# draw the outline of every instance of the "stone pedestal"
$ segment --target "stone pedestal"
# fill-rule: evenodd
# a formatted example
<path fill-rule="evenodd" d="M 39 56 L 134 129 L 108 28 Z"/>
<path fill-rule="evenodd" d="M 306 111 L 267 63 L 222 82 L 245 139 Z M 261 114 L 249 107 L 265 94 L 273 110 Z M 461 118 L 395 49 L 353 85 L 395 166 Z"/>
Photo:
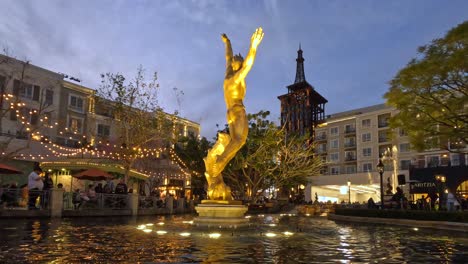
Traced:
<path fill-rule="evenodd" d="M 55 188 L 51 189 L 49 194 L 50 196 L 49 207 L 50 205 L 50 215 L 52 218 L 57 217 L 59 217 L 58 218 L 62 216 L 63 204 L 63 199 L 64 189 L 60 188 Z"/>
<path fill-rule="evenodd" d="M 208 227 L 225 228 L 235 228 L 244 227 L 249 225 L 249 219 L 246 219 L 244 215 L 248 211 L 248 207 L 234 200 L 234 204 L 229 201 L 202 201 L 202 204 L 195 207 L 195 209 L 199 216 L 194 219 L 194 223 L 198 226 Z"/>

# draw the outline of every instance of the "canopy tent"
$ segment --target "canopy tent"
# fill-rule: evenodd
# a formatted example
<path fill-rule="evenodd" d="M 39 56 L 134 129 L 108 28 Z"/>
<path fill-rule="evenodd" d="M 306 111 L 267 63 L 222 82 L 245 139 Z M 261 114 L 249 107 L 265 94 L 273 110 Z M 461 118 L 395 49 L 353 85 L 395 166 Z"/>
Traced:
<path fill-rule="evenodd" d="M 92 168 L 81 172 L 71 176 L 81 180 L 86 180 L 97 181 L 113 179 L 114 177 L 110 174 L 106 172 L 99 169 Z"/>
<path fill-rule="evenodd" d="M 22 174 L 22 171 L 19 170 L 13 167 L 0 163 L 0 174 Z"/>
<path fill-rule="evenodd" d="M 43 170 L 49 170 L 47 169 L 58 170 L 66 169 L 69 170 L 76 170 L 89 169 L 93 168 L 101 170 L 108 172 L 113 172 L 121 174 L 125 174 L 125 170 L 124 167 L 114 161 L 107 160 L 103 159 L 102 160 L 94 159 L 66 159 L 61 161 L 53 161 L 41 162 L 40 165 Z M 128 173 L 129 177 L 135 178 L 141 180 L 145 180 L 149 178 L 149 175 L 133 170 L 130 170 Z"/>

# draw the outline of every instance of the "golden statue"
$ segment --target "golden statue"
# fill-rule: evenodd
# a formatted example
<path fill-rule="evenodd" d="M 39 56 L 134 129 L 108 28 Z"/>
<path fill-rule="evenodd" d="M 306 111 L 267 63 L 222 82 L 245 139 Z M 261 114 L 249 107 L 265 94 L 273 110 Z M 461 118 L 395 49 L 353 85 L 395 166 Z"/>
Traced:
<path fill-rule="evenodd" d="M 246 91 L 245 78 L 252 67 L 254 62 L 258 45 L 261 43 L 264 35 L 262 28 L 257 28 L 251 39 L 250 48 L 245 61 L 240 54 L 233 56 L 231 43 L 228 37 L 223 33 L 221 37 L 226 47 L 226 74 L 224 82 L 224 94 L 227 110 L 227 120 L 229 128 L 229 134 L 219 132 L 217 140 L 213 147 L 209 150 L 204 161 L 206 170 L 205 174 L 208 184 L 208 195 L 210 200 L 220 200 L 229 201 L 233 200 L 230 188 L 224 182 L 221 173 L 229 162 L 246 142 L 248 131 L 248 122 L 243 101 Z"/>

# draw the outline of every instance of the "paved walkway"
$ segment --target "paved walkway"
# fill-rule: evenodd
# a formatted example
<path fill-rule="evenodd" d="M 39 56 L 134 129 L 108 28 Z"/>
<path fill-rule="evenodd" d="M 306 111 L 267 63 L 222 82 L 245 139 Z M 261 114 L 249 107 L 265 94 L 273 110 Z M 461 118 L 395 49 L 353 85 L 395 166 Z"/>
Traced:
<path fill-rule="evenodd" d="M 365 223 L 383 224 L 394 225 L 408 226 L 422 228 L 432 228 L 437 229 L 457 231 L 468 232 L 468 223 L 451 222 L 441 221 L 428 221 L 412 220 L 404 219 L 382 218 L 365 217 L 349 216 L 339 215 L 333 214 L 329 214 L 328 217 L 329 220 L 354 222 Z"/>

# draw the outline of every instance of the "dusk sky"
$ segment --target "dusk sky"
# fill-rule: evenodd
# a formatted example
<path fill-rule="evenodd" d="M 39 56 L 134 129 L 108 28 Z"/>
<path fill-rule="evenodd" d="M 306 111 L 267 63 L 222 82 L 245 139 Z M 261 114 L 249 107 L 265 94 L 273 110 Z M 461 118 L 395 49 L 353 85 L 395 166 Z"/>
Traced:
<path fill-rule="evenodd" d="M 329 101 L 326 110 L 327 114 L 383 103 L 383 95 L 388 89 L 388 82 L 416 53 L 417 47 L 443 35 L 450 29 L 468 18 L 468 0 L 436 1 L 425 0 L 417 1 L 271 1 L 187 1 L 96 1 L 92 0 L 68 1 L 54 1 L 0 0 L 0 46 L 7 47 L 14 57 L 53 71 L 65 73 L 83 80 L 82 85 L 95 89 L 99 86 L 101 73 L 118 72 L 131 78 L 140 64 L 150 72 L 157 70 L 162 90 L 160 100 L 165 110 L 172 113 L 178 106 L 173 90 L 174 86 L 185 93 L 180 104 L 181 116 L 202 124 L 202 135 L 211 139 L 215 134 L 217 124 L 223 126 L 226 122 L 222 87 L 225 68 L 224 47 L 219 35 L 226 33 L 232 42 L 234 52 L 245 56 L 250 42 L 250 37 L 257 27 L 262 26 L 266 35 L 258 50 L 255 64 L 247 78 L 247 94 L 244 103 L 249 113 L 265 110 L 272 111 L 272 119 L 279 119 L 280 103 L 276 97 L 287 92 L 286 86 L 294 82 L 297 51 L 300 42 L 304 51 L 306 80 Z"/>

